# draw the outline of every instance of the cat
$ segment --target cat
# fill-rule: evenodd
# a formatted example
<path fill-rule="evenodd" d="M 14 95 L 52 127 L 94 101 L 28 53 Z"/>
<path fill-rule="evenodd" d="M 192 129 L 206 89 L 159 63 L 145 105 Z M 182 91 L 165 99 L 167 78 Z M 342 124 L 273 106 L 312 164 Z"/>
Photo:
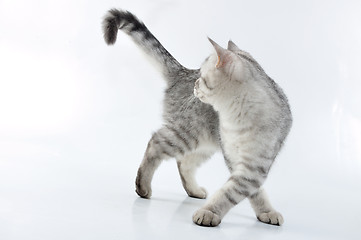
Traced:
<path fill-rule="evenodd" d="M 221 47 L 211 39 L 209 39 L 215 50 L 204 62 L 200 69 L 188 69 L 181 65 L 161 44 L 138 18 L 130 12 L 111 8 L 106 14 L 102 24 L 105 42 L 110 45 L 115 43 L 119 29 L 126 33 L 158 66 L 166 83 L 166 87 L 163 105 L 163 126 L 153 134 L 148 143 L 144 156 L 137 173 L 136 182 L 136 193 L 142 198 L 150 198 L 152 194 L 151 183 L 155 171 L 163 160 L 172 158 L 176 159 L 179 172 L 185 192 L 191 197 L 203 199 L 207 197 L 207 191 L 198 185 L 195 179 L 196 168 L 218 151 L 222 151 L 227 166 L 231 175 L 227 182 L 208 200 L 204 206 L 195 212 L 192 218 L 194 223 L 203 226 L 216 226 L 220 224 L 222 219 L 230 209 L 244 199 L 248 198 L 258 220 L 265 223 L 276 225 L 282 225 L 284 221 L 282 215 L 272 207 L 262 186 L 276 157 L 280 150 L 290 130 L 292 123 L 292 116 L 287 98 L 281 89 L 265 72 L 252 56 L 248 53 L 239 49 L 233 42 L 229 40 L 227 50 Z"/>

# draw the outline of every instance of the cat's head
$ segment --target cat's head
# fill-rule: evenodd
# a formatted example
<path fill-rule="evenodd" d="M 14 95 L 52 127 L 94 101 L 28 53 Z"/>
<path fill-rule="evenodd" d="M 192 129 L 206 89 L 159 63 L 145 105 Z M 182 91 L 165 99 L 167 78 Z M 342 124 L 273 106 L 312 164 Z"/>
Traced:
<path fill-rule="evenodd" d="M 239 56 L 248 53 L 242 51 L 231 41 L 228 42 L 228 47 L 226 50 L 209 38 L 209 40 L 215 49 L 215 53 L 209 56 L 201 66 L 201 77 L 195 82 L 194 95 L 203 102 L 213 105 L 215 107 L 216 102 L 221 102 L 226 98 L 228 98 L 233 95 L 237 95 L 245 82 L 249 77 L 249 73 L 248 65 L 243 58 Z"/>

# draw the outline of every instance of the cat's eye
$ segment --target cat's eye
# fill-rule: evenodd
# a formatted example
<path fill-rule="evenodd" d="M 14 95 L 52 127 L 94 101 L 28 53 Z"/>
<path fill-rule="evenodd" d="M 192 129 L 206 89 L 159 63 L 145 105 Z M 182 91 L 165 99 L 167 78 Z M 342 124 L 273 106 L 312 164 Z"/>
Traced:
<path fill-rule="evenodd" d="M 210 84 L 209 80 L 208 82 L 206 78 L 202 77 L 200 78 L 203 82 L 203 83 L 208 90 L 210 91 L 214 89 Z"/>

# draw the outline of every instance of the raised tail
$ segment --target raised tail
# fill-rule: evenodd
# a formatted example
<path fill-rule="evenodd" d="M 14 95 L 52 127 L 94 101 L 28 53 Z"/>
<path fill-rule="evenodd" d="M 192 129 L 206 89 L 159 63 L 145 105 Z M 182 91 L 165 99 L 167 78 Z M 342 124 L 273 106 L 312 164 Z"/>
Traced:
<path fill-rule="evenodd" d="M 110 46 L 116 42 L 118 30 L 123 30 L 126 34 L 130 36 L 136 44 L 160 66 L 162 72 L 167 75 L 171 74 L 176 71 L 178 71 L 183 67 L 162 45 L 154 36 L 142 22 L 134 15 L 130 12 L 116 9 L 112 9 L 107 12 L 104 18 L 103 23 L 103 30 L 105 42 Z"/>

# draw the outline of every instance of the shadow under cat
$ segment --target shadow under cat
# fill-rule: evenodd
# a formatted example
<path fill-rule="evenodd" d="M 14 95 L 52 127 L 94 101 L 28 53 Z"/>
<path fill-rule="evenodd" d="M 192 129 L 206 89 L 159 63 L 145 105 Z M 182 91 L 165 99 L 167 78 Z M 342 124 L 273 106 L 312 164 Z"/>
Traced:
<path fill-rule="evenodd" d="M 144 236 L 160 239 L 170 239 L 173 237 L 176 239 L 180 238 L 184 239 L 197 237 L 197 239 L 215 239 L 240 238 L 252 236 L 252 239 L 262 239 L 268 235 L 269 237 L 269 231 L 280 233 L 282 228 L 272 225 L 266 225 L 258 221 L 254 217 L 252 213 L 243 213 L 232 212 L 224 218 L 221 225 L 214 228 L 210 228 L 204 227 L 200 228 L 195 224 L 189 220 L 195 210 L 204 204 L 205 200 L 201 200 L 178 194 L 172 194 L 166 193 L 167 197 L 153 197 L 151 201 L 143 198 L 138 198 L 133 202 L 132 211 L 132 216 L 135 238 L 144 239 Z"/>

